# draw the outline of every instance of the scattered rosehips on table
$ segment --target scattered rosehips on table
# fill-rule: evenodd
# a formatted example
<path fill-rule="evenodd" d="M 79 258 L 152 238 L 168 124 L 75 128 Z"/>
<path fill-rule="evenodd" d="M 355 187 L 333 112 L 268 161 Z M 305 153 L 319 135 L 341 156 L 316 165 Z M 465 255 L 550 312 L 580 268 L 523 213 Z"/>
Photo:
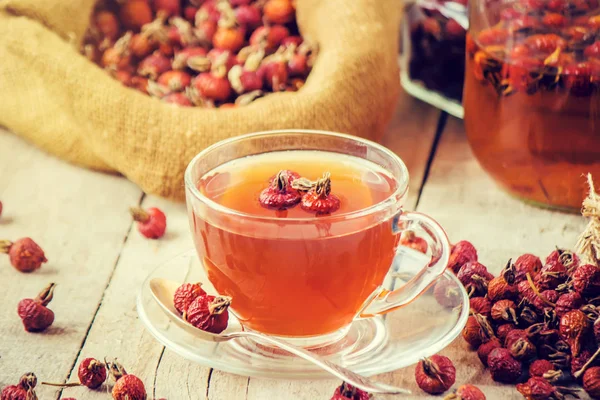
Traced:
<path fill-rule="evenodd" d="M 360 389 L 356 388 L 349 384 L 344 382 L 338 387 L 337 387 L 333 395 L 330 400 L 370 400 L 374 397 L 368 393 Z"/>
<path fill-rule="evenodd" d="M 147 400 L 147 394 L 143 382 L 136 376 L 126 372 L 122 365 L 115 360 L 111 362 L 105 361 L 106 366 L 111 376 L 115 381 L 112 391 L 112 396 L 114 400 Z"/>
<path fill-rule="evenodd" d="M 453 393 L 445 397 L 444 400 L 486 400 L 485 394 L 477 387 L 471 384 L 466 384 L 461 386 Z"/>
<path fill-rule="evenodd" d="M 316 48 L 301 38 L 295 19 L 294 0 L 199 1 L 157 0 L 131 0 L 127 1 L 110 0 L 99 3 L 94 12 L 81 52 L 123 84 L 168 103 L 181 106 L 216 107 L 233 107 L 246 105 L 269 92 L 299 90 L 309 74 L 317 54 Z"/>
<path fill-rule="evenodd" d="M 9 255 L 11 265 L 21 272 L 30 273 L 40 268 L 42 264 L 48 261 L 45 256 L 44 252 L 39 245 L 30 238 L 26 237 L 12 242 L 5 240 L 0 240 L 0 253 L 5 253 Z"/>
<path fill-rule="evenodd" d="M 54 312 L 46 307 L 49 304 L 53 297 L 53 293 L 56 285 L 55 283 L 51 283 L 34 299 L 27 298 L 20 301 L 17 308 L 18 314 L 22 321 L 25 330 L 29 332 L 41 332 L 48 328 L 54 321 Z"/>
<path fill-rule="evenodd" d="M 9 385 L 4 387 L 0 393 L 0 400 L 37 400 L 37 396 L 35 390 L 37 383 L 37 376 L 33 373 L 25 373 L 20 379 L 19 383 L 16 385 Z"/>
<path fill-rule="evenodd" d="M 152 207 L 146 210 L 139 208 L 131 208 L 130 211 L 135 222 L 137 222 L 138 229 L 141 234 L 147 238 L 152 239 L 159 239 L 164 235 L 166 228 L 166 216 L 160 209 Z"/>
<path fill-rule="evenodd" d="M 430 394 L 439 394 L 448 390 L 455 383 L 456 370 L 451 360 L 444 356 L 438 355 L 434 355 L 419 361 L 415 370 L 415 378 L 418 386 L 424 391 Z"/>
<path fill-rule="evenodd" d="M 91 358 L 86 358 L 79 364 L 78 373 L 79 383 L 68 383 L 60 384 L 56 383 L 42 382 L 43 385 L 64 387 L 85 386 L 90 389 L 96 389 L 102 385 L 107 379 L 107 372 L 106 365 L 97 359 Z"/>

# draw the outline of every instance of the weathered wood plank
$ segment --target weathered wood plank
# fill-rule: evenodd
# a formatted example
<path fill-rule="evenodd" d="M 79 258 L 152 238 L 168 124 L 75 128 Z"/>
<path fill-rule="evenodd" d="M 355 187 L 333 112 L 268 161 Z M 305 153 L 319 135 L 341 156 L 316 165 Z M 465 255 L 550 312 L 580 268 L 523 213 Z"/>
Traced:
<path fill-rule="evenodd" d="M 77 363 L 86 357 L 117 357 L 127 370 L 143 380 L 150 398 L 156 393 L 157 398 L 164 397 L 169 399 L 202 398 L 198 393 L 206 393 L 208 370 L 196 367 L 182 361 L 175 364 L 169 361 L 167 353 L 163 354 L 163 347 L 147 332 L 138 318 L 136 307 L 136 300 L 140 286 L 150 272 L 161 263 L 191 248 L 192 244 L 184 205 L 149 196 L 144 199 L 142 207 L 156 206 L 163 210 L 167 216 L 167 234 L 159 240 L 150 240 L 141 236 L 134 225 L 132 227 L 92 327 L 89 332 Z M 64 394 L 83 399 L 103 399 L 107 398 L 103 390 L 91 392 L 83 388 L 73 388 L 65 389 Z M 165 362 L 163 366 L 164 376 L 157 375 L 157 370 L 161 356 Z M 121 209 L 123 219 L 130 220 L 125 206 Z M 77 380 L 75 372 L 70 380 Z M 155 391 L 155 380 L 160 386 Z"/>
<path fill-rule="evenodd" d="M 0 322 L 0 358 L 0 387 L 16 382 L 21 374 L 33 370 L 41 380 L 60 382 L 67 376 L 78 353 L 109 280 L 131 222 L 124 213 L 127 205 L 139 201 L 142 192 L 134 185 L 119 177 L 97 173 L 72 166 L 45 154 L 5 130 L 0 129 L 0 199 L 4 204 L 3 214 L 0 218 L 0 235 L 4 240 L 30 236 L 42 246 L 49 260 L 41 269 L 31 274 L 21 274 L 11 267 L 7 257 L 0 255 Z M 33 297 L 49 282 L 57 282 L 55 297 L 50 306 L 56 316 L 54 324 L 44 333 L 34 334 L 25 332 L 16 313 L 17 302 L 22 298 Z M 37 390 L 41 399 L 51 398 L 55 390 L 47 387 Z"/>
<path fill-rule="evenodd" d="M 472 241 L 478 249 L 480 261 L 496 275 L 510 258 L 528 252 L 544 257 L 557 246 L 572 248 L 584 224 L 581 217 L 531 207 L 513 198 L 501 191 L 479 166 L 472 154 L 465 136 L 462 121 L 449 117 L 418 206 L 418 210 L 429 214 L 438 220 L 445 228 L 453 241 L 464 239 Z M 495 384 L 481 364 L 475 353 L 470 351 L 463 339 L 459 338 L 441 353 L 451 358 L 457 367 L 457 375 L 455 388 L 464 383 L 476 384 L 484 391 L 488 399 L 523 399 L 513 386 Z M 412 390 L 415 394 L 414 399 L 425 397 L 414 382 L 414 368 L 408 368 L 383 376 L 387 381 Z"/>

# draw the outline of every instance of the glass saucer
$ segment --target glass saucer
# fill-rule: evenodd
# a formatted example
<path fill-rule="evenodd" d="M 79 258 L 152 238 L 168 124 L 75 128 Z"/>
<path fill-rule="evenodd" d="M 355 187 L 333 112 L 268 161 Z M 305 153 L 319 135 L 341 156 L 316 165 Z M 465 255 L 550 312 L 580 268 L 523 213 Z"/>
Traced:
<path fill-rule="evenodd" d="M 451 272 L 447 271 L 432 287 L 411 304 L 382 316 L 354 321 L 351 326 L 326 345 L 313 350 L 326 358 L 365 376 L 369 376 L 391 371 L 414 364 L 420 359 L 436 353 L 448 345 L 459 335 L 467 320 L 469 308 L 468 297 L 461 284 Z M 153 298 L 149 286 L 149 281 L 154 278 L 163 278 L 178 282 L 202 282 L 207 293 L 216 294 L 205 274 L 195 250 L 190 250 L 161 265 L 150 274 L 142 286 L 137 301 L 137 309 L 141 321 L 157 340 L 171 350 L 182 356 L 205 366 L 244 376 L 293 379 L 306 379 L 329 378 L 328 374 L 313 365 L 286 352 L 248 339 L 237 339 L 217 343 L 198 339 L 170 322 Z M 398 253 L 390 273 L 383 286 L 390 290 L 401 285 L 421 269 L 424 261 L 422 254 L 403 247 Z M 434 295 L 440 293 L 441 288 L 454 290 L 454 304 L 440 304 Z M 239 321 L 231 314 L 227 331 L 242 330 Z M 402 269 L 397 271 L 401 263 Z"/>

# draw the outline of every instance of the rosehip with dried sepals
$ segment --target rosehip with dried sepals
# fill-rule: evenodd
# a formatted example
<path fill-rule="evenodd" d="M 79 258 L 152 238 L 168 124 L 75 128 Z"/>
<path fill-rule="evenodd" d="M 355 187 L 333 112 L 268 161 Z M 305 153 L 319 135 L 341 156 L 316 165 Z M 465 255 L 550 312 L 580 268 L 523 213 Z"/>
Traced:
<path fill-rule="evenodd" d="M 589 396 L 595 399 L 600 398 L 600 367 L 592 367 L 585 372 L 583 376 L 583 388 Z"/>
<path fill-rule="evenodd" d="M 568 279 L 568 275 L 566 267 L 560 263 L 548 263 L 539 271 L 541 272 L 537 275 L 535 283 L 540 290 L 555 289 L 562 284 Z"/>
<path fill-rule="evenodd" d="M 487 269 L 484 265 L 476 261 L 472 261 L 463 265 L 458 272 L 457 277 L 465 287 L 468 293 L 473 296 L 480 295 L 485 295 L 487 292 L 487 287 L 489 283 L 494 277 Z"/>
<path fill-rule="evenodd" d="M 101 58 L 100 65 L 106 68 L 119 70 L 126 69 L 132 69 L 132 61 L 129 48 L 129 45 L 133 35 L 129 32 L 117 40 L 113 46 L 105 50 Z"/>
<path fill-rule="evenodd" d="M 574 271 L 571 278 L 573 289 L 583 295 L 597 295 L 600 291 L 600 268 L 597 267 L 591 264 L 584 264 L 577 267 Z"/>
<path fill-rule="evenodd" d="M 288 80 L 288 71 L 285 63 L 283 57 L 274 55 L 273 56 L 265 58 L 259 69 L 259 74 L 264 77 L 265 85 L 274 91 L 284 91 Z"/>
<path fill-rule="evenodd" d="M 509 350 L 502 348 L 497 348 L 492 350 L 488 356 L 487 365 L 490 370 L 493 381 L 504 383 L 513 383 L 517 381 L 523 372 L 521 362 L 513 358 Z"/>
<path fill-rule="evenodd" d="M 111 362 L 106 362 L 106 366 L 110 374 L 116 382 L 115 383 L 112 390 L 112 394 L 113 400 L 146 400 L 147 396 L 144 384 L 138 377 L 127 373 L 121 364 L 115 360 Z"/>
<path fill-rule="evenodd" d="M 301 199 L 301 206 L 304 210 L 312 213 L 316 213 L 316 215 L 325 215 L 330 214 L 338 210 L 341 205 L 341 200 L 336 195 L 331 192 L 331 178 L 329 172 L 327 172 L 322 175 L 324 176 L 315 182 L 314 187 L 304 194 Z"/>
<path fill-rule="evenodd" d="M 179 286 L 176 290 L 174 294 L 174 307 L 180 314 L 184 314 L 187 310 L 189 306 L 197 297 L 202 296 L 207 294 L 202 288 L 200 283 L 184 283 L 183 285 Z"/>
<path fill-rule="evenodd" d="M 191 23 L 195 23 L 196 14 L 198 11 L 198 7 L 196 7 L 192 5 L 188 5 L 184 7 L 183 11 L 183 15 L 186 20 Z"/>
<path fill-rule="evenodd" d="M 120 29 L 120 24 L 115 14 L 109 11 L 103 10 L 97 13 L 94 17 L 95 26 L 102 36 L 111 40 L 116 40 L 119 35 Z"/>
<path fill-rule="evenodd" d="M 349 384 L 344 382 L 338 387 L 337 387 L 333 395 L 330 400 L 369 400 L 373 397 L 368 393 Z"/>
<path fill-rule="evenodd" d="M 42 264 L 48 261 L 45 256 L 44 252 L 39 245 L 30 238 L 26 237 L 17 240 L 13 242 L 6 240 L 0 240 L 0 253 L 4 253 L 8 254 L 12 266 L 20 272 L 30 273 L 40 268 Z"/>
<path fill-rule="evenodd" d="M 243 47 L 244 43 L 244 30 L 240 28 L 232 28 L 218 27 L 212 39 L 212 43 L 215 48 L 232 52 L 236 52 Z"/>
<path fill-rule="evenodd" d="M 159 239 L 164 235 L 166 228 L 166 216 L 160 209 L 152 207 L 145 210 L 141 208 L 131 208 L 130 211 L 134 220 L 138 223 L 137 226 L 140 233 L 147 238 L 152 239 Z"/>
<path fill-rule="evenodd" d="M 560 320 L 559 331 L 561 338 L 567 342 L 571 348 L 572 355 L 576 357 L 579 353 L 581 349 L 581 343 L 585 334 L 590 330 L 590 324 L 588 318 L 581 310 L 572 310 L 563 315 Z"/>
<path fill-rule="evenodd" d="M 580 354 L 571 358 L 570 363 L 570 369 L 572 377 L 580 381 L 587 368 L 593 366 L 595 360 L 591 360 L 593 356 L 592 352 L 587 349 L 583 349 Z"/>
<path fill-rule="evenodd" d="M 418 362 L 415 371 L 415 379 L 420 389 L 430 394 L 439 394 L 448 390 L 455 383 L 456 370 L 451 360 L 444 356 L 438 355 L 434 355 Z"/>
<path fill-rule="evenodd" d="M 263 8 L 263 12 L 266 19 L 272 23 L 279 24 L 285 24 L 293 20 L 295 13 L 295 9 L 293 4 L 291 0 L 268 0 L 265 4 Z"/>
<path fill-rule="evenodd" d="M 221 14 L 217 8 L 217 2 L 214 0 L 207 0 L 202 3 L 198 12 L 201 18 L 206 18 L 212 21 L 217 22 L 221 19 Z M 198 18 L 198 13 L 197 16 Z"/>
<path fill-rule="evenodd" d="M 27 298 L 20 301 L 17 308 L 18 314 L 22 321 L 25 330 L 29 332 L 41 332 L 48 328 L 54 321 L 55 317 L 53 311 L 45 307 L 49 304 L 53 297 L 53 293 L 56 285 L 55 283 L 51 283 L 39 293 L 37 297 L 34 299 Z"/>
<path fill-rule="evenodd" d="M 297 47 L 299 47 L 303 42 L 303 38 L 300 36 L 295 35 L 293 36 L 289 36 L 284 38 L 281 42 L 281 46 L 288 47 L 293 45 Z"/>
<path fill-rule="evenodd" d="M 130 87 L 134 88 L 138 90 L 143 93 L 148 94 L 148 79 L 143 77 L 137 76 L 133 76 L 131 79 L 130 83 Z"/>
<path fill-rule="evenodd" d="M 5 386 L 0 393 L 0 400 L 38 400 L 35 390 L 37 383 L 37 378 L 35 374 L 30 372 L 21 376 L 18 384 Z"/>
<path fill-rule="evenodd" d="M 259 70 L 260 64 L 264 56 L 264 50 L 258 49 L 252 52 L 247 56 L 243 66 L 237 65 L 232 66 L 228 73 L 228 78 L 234 90 L 239 94 L 262 89 L 264 78 L 262 74 L 262 70 Z"/>
<path fill-rule="evenodd" d="M 452 246 L 451 254 L 449 259 L 448 266 L 454 273 L 458 273 L 462 266 L 469 262 L 476 262 L 478 258 L 477 252 L 474 246 L 469 241 L 463 240 Z"/>
<path fill-rule="evenodd" d="M 508 324 L 503 324 L 498 326 L 496 330 L 496 334 L 497 338 L 502 342 L 500 343 L 505 343 L 506 338 L 509 332 L 515 329 L 515 325 L 511 323 L 506 323 Z"/>
<path fill-rule="evenodd" d="M 465 384 L 457 388 L 455 392 L 445 397 L 444 400 L 486 400 L 485 394 L 477 387 L 471 384 Z"/>
<path fill-rule="evenodd" d="M 470 307 L 471 313 L 476 314 L 480 314 L 485 316 L 489 318 L 491 310 L 491 304 L 489 300 L 485 297 L 474 297 L 470 299 Z"/>
<path fill-rule="evenodd" d="M 553 399 L 557 400 L 566 398 L 564 396 L 568 394 L 574 395 L 577 391 L 575 390 L 563 387 L 558 388 L 553 386 L 552 384 L 542 377 L 532 377 L 525 383 L 521 383 L 516 385 L 517 390 L 528 400 L 544 400 Z"/>
<path fill-rule="evenodd" d="M 557 299 L 556 303 L 555 312 L 558 317 L 561 317 L 569 311 L 578 309 L 584 305 L 584 300 L 578 292 L 569 292 L 563 294 Z"/>
<path fill-rule="evenodd" d="M 137 71 L 139 75 L 155 80 L 162 74 L 170 70 L 171 68 L 171 63 L 168 57 L 165 56 L 159 52 L 155 52 L 141 61 L 138 67 Z"/>
<path fill-rule="evenodd" d="M 129 49 L 133 55 L 139 58 L 144 58 L 151 54 L 157 47 L 157 42 L 147 35 L 140 33 L 132 36 L 129 45 Z"/>
<path fill-rule="evenodd" d="M 490 314 L 492 319 L 496 321 L 504 321 L 511 322 L 517 324 L 516 310 L 516 306 L 514 302 L 510 300 L 500 300 L 492 305 Z"/>
<path fill-rule="evenodd" d="M 260 27 L 255 30 L 250 37 L 249 42 L 251 45 L 255 45 L 262 46 L 268 51 L 273 51 L 279 47 L 284 39 L 290 35 L 289 30 L 285 27 L 281 25 L 274 25 L 269 27 L 263 26 Z"/>
<path fill-rule="evenodd" d="M 434 297 L 438 303 L 444 307 L 449 308 L 453 308 L 458 306 L 462 302 L 462 298 L 460 289 L 458 286 L 458 284 L 450 280 L 439 280 L 436 284 L 433 291 Z"/>
<path fill-rule="evenodd" d="M 152 22 L 153 18 L 153 14 L 150 6 L 147 0 L 129 0 L 121 5 L 119 16 L 121 21 L 127 29 L 134 30 L 139 30 L 146 24 Z"/>
<path fill-rule="evenodd" d="M 540 293 L 539 296 L 536 296 L 532 304 L 537 310 L 542 311 L 547 308 L 551 308 L 555 307 L 555 304 L 559 297 L 559 293 L 555 290 L 545 290 Z"/>
<path fill-rule="evenodd" d="M 161 12 L 168 16 L 177 16 L 181 14 L 181 4 L 180 0 L 153 0 L 153 7 L 155 12 L 157 13 Z"/>
<path fill-rule="evenodd" d="M 41 383 L 44 385 L 64 387 L 85 386 L 90 389 L 95 389 L 101 386 L 106 381 L 107 373 L 106 365 L 100 361 L 94 358 L 86 358 L 78 365 L 78 373 L 79 383 L 71 383 L 59 384 L 44 382 Z"/>
<path fill-rule="evenodd" d="M 404 230 L 401 235 L 399 244 L 406 247 L 410 248 L 425 254 L 427 253 L 428 245 L 426 240 L 421 237 L 417 236 L 414 231 L 410 230 Z"/>
<path fill-rule="evenodd" d="M 510 331 L 509 331 L 506 336 L 504 340 L 504 346 L 507 348 L 511 347 L 513 343 L 520 339 L 525 339 L 528 337 L 526 331 L 521 329 L 514 329 Z"/>
<path fill-rule="evenodd" d="M 536 354 L 536 348 L 534 344 L 530 340 L 526 338 L 519 338 L 511 344 L 512 345 L 508 348 L 512 356 L 516 359 L 522 361 L 526 361 L 532 359 Z"/>
<path fill-rule="evenodd" d="M 482 344 L 494 337 L 494 332 L 486 317 L 478 314 L 475 314 L 468 317 L 466 324 L 462 331 L 462 337 L 472 348 L 477 349 Z"/>
<path fill-rule="evenodd" d="M 487 367 L 487 357 L 491 351 L 497 348 L 501 348 L 502 346 L 501 342 L 496 338 L 491 338 L 489 341 L 480 345 L 477 350 L 477 355 L 484 366 Z"/>
<path fill-rule="evenodd" d="M 172 68 L 178 70 L 184 69 L 188 67 L 188 60 L 193 57 L 204 57 L 207 55 L 207 51 L 202 47 L 195 46 L 191 46 L 182 49 L 176 52 L 172 64 Z M 210 63 L 209 63 L 206 70 L 210 69 Z"/>
<path fill-rule="evenodd" d="M 535 277 L 538 274 L 542 267 L 542 263 L 539 257 L 532 254 L 524 254 L 515 259 L 514 266 L 515 272 L 514 274 L 516 283 L 526 280 L 527 272 L 531 277 Z"/>
<path fill-rule="evenodd" d="M 189 306 L 185 314 L 185 318 L 189 323 L 197 328 L 210 333 L 219 334 L 227 328 L 229 314 L 228 309 L 231 303 L 231 297 L 222 296 L 218 297 L 207 295 L 203 295 L 196 298 Z"/>
<path fill-rule="evenodd" d="M 259 201 L 262 206 L 268 208 L 280 210 L 286 209 L 292 207 L 301 202 L 302 196 L 300 192 L 292 186 L 292 185 L 296 178 L 293 172 L 286 170 L 281 170 L 270 182 L 268 187 L 261 192 L 259 196 Z"/>
<path fill-rule="evenodd" d="M 259 26 L 261 22 L 262 17 L 259 9 L 252 5 L 242 5 L 234 9 L 237 23 L 244 27 L 248 28 L 253 29 Z"/>
<path fill-rule="evenodd" d="M 551 252 L 546 259 L 546 264 L 561 264 L 570 272 L 579 266 L 580 260 L 576 254 L 568 250 L 558 248 Z"/>
<path fill-rule="evenodd" d="M 543 359 L 539 359 L 532 362 L 529 367 L 529 373 L 531 377 L 543 377 L 544 374 L 550 371 L 554 371 L 555 367 L 553 363 L 547 360 Z"/>
<path fill-rule="evenodd" d="M 498 277 L 496 277 L 489 281 L 488 287 L 487 296 L 491 302 L 494 302 L 505 299 L 514 300 L 518 294 L 518 290 L 515 284 L 515 272 L 510 260 L 509 260 L 506 267 Z"/>
<path fill-rule="evenodd" d="M 167 87 L 172 91 L 182 91 L 191 84 L 191 76 L 187 73 L 183 71 L 173 70 L 162 73 L 156 82 Z"/>

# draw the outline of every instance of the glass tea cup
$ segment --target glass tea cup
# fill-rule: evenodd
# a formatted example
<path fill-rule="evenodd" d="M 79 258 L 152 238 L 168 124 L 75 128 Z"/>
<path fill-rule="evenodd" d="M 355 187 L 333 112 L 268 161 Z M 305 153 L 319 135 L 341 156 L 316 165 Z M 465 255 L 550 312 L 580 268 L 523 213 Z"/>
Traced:
<path fill-rule="evenodd" d="M 187 205 L 191 229 L 197 252 L 208 277 L 219 294 L 233 297 L 231 309 L 245 329 L 288 338 L 324 340 L 343 334 L 355 319 L 375 316 L 406 305 L 426 290 L 444 271 L 448 262 L 450 248 L 446 234 L 437 222 L 422 214 L 401 209 L 408 190 L 408 171 L 401 159 L 389 150 L 373 142 L 347 135 L 320 131 L 282 130 L 244 135 L 219 142 L 198 154 L 190 163 L 185 173 Z M 331 170 L 333 193 L 341 184 L 342 170 L 352 170 L 364 174 L 343 184 L 354 185 L 353 193 L 371 193 L 370 185 L 385 183 L 385 196 L 373 196 L 371 205 L 348 213 L 341 210 L 328 215 L 296 214 L 266 210 L 258 204 L 258 195 L 268 184 L 268 178 L 257 187 L 245 187 L 244 192 L 235 192 L 244 176 L 254 177 L 266 165 L 294 165 L 294 170 L 315 171 Z M 428 247 L 423 269 L 402 287 L 389 291 L 382 286 L 397 253 L 402 232 L 411 230 L 427 242 Z M 256 213 L 224 206 L 221 201 L 225 195 L 238 201 L 248 194 L 255 201 Z M 402 257 L 396 259 L 398 272 L 402 272 Z"/>

